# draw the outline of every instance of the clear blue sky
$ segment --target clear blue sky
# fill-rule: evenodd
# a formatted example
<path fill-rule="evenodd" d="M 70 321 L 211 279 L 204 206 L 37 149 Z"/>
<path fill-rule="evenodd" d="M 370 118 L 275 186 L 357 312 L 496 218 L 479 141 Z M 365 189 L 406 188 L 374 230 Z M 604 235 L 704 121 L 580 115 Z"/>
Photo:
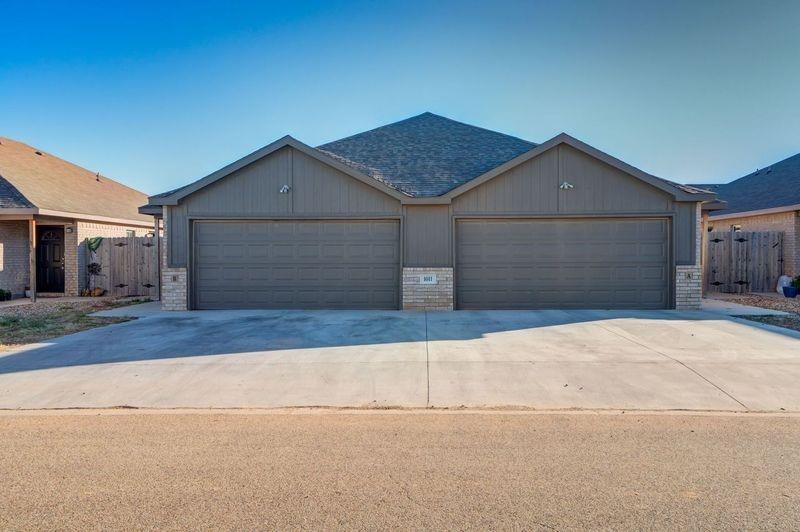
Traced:
<path fill-rule="evenodd" d="M 681 1 L 413 2 L 197 2 L 131 2 L 127 8 L 115 2 L 3 2 L 0 12 L 0 135 L 16 138 L 153 194 L 192 181 L 288 133 L 313 146 L 426 111 L 540 142 L 564 131 L 655 175 L 685 182 L 723 182 L 800 151 L 800 1 Z"/>

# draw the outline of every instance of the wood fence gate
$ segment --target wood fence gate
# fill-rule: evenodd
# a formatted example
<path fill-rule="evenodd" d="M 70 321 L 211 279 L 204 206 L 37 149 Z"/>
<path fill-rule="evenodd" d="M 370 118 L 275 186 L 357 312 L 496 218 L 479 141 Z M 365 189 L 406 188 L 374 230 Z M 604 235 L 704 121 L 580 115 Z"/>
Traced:
<path fill-rule="evenodd" d="M 756 292 L 770 292 L 775 290 L 779 276 L 783 274 L 783 232 L 734 232 L 713 232 L 708 234 L 704 279 L 704 290 L 731 293 Z"/>
<path fill-rule="evenodd" d="M 89 281 L 89 288 L 99 287 L 106 290 L 107 295 L 122 297 L 129 296 L 139 296 L 158 297 L 158 250 L 157 239 L 150 237 L 121 237 L 119 238 L 103 238 L 98 248 L 93 252 L 87 248 L 87 264 L 99 263 L 99 272 L 95 275 L 91 275 Z"/>

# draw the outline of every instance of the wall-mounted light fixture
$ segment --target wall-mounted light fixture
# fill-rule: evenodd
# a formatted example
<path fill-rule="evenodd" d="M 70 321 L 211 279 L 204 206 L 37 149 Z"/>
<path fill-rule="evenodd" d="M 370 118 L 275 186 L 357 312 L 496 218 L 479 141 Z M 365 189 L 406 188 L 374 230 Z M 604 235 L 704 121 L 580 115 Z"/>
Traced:
<path fill-rule="evenodd" d="M 560 189 L 563 190 L 569 190 L 574 188 L 574 185 L 566 181 L 563 181 L 559 186 Z"/>
<path fill-rule="evenodd" d="M 285 184 L 279 189 L 279 193 L 282 194 L 288 194 L 291 190 L 291 186 L 287 184 Z"/>

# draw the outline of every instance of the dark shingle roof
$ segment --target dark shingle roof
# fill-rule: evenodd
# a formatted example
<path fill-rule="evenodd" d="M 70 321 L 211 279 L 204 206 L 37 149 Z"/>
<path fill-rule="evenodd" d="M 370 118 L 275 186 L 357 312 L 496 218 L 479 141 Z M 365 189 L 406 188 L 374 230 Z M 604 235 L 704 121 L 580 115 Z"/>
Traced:
<path fill-rule="evenodd" d="M 325 154 L 410 196 L 417 197 L 439 196 L 532 149 L 537 144 L 511 136 L 469 125 L 430 113 L 423 114 L 322 145 L 317 148 Z"/>
<path fill-rule="evenodd" d="M 720 200 L 728 202 L 728 208 L 714 213 L 716 215 L 774 208 L 800 204 L 800 153 L 726 184 L 710 185 L 694 185 L 700 188 L 711 187 L 710 190 L 718 194 Z"/>

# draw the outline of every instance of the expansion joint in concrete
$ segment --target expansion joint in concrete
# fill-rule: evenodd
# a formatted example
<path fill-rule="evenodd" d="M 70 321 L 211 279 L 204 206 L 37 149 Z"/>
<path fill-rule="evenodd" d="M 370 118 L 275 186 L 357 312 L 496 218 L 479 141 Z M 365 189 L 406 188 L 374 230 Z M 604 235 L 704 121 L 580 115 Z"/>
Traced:
<path fill-rule="evenodd" d="M 676 363 L 682 366 L 715 388 L 723 394 L 741 406 L 746 410 L 751 410 L 748 406 L 698 371 L 682 361 L 625 335 L 620 334 L 616 331 L 600 325 L 605 330 L 619 337 L 636 344 Z"/>
<path fill-rule="evenodd" d="M 425 337 L 426 359 L 426 379 L 427 383 L 426 398 L 426 407 L 430 407 L 430 366 L 429 347 L 428 324 L 428 310 L 424 311 L 425 323 Z"/>

